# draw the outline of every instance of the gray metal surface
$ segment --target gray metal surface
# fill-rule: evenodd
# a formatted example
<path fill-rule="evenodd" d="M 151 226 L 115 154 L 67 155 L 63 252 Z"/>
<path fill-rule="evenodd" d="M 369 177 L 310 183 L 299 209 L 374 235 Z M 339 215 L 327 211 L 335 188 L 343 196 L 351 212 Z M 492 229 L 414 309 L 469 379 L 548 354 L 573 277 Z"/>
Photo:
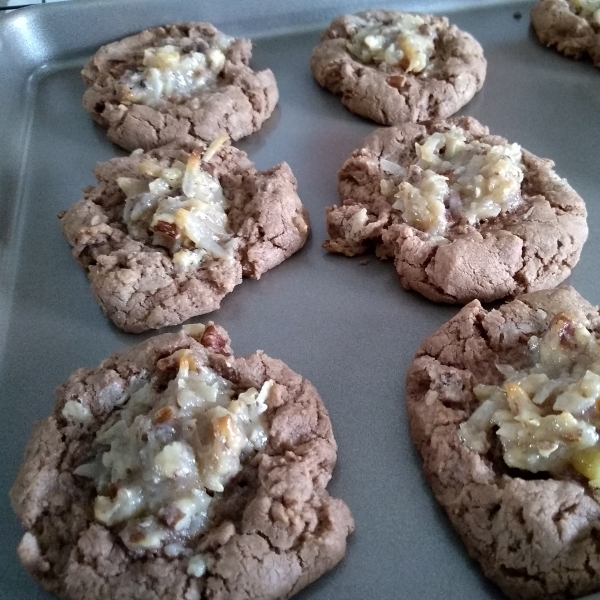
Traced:
<path fill-rule="evenodd" d="M 350 505 L 358 525 L 340 566 L 297 596 L 303 599 L 426 599 L 502 598 L 501 593 L 484 579 L 437 507 L 421 474 L 419 458 L 410 441 L 403 396 L 405 371 L 421 339 L 454 314 L 458 307 L 438 306 L 401 289 L 391 265 L 372 259 L 369 264 L 324 253 L 320 245 L 325 236 L 324 207 L 337 202 L 335 173 L 346 157 L 375 126 L 347 112 L 335 98 L 317 86 L 308 70 L 308 58 L 321 26 L 334 15 L 368 5 L 340 0 L 323 3 L 225 0 L 203 6 L 193 0 L 107 0 L 63 3 L 20 11 L 0 21 L 0 381 L 0 455 L 4 467 L 0 471 L 0 600 L 49 599 L 19 565 L 14 550 L 22 533 L 6 498 L 32 423 L 51 411 L 54 390 L 76 367 L 94 365 L 113 352 L 144 337 L 120 333 L 104 319 L 91 296 L 83 270 L 74 264 L 55 215 L 80 197 L 81 188 L 93 182 L 91 172 L 95 163 L 119 153 L 80 107 L 84 87 L 78 75 L 84 60 L 101 44 L 151 25 L 190 19 L 214 20 L 226 33 L 257 36 L 254 65 L 273 69 L 282 95 L 279 106 L 262 131 L 239 144 L 261 168 L 286 160 L 298 178 L 300 194 L 312 217 L 312 237 L 303 251 L 256 282 L 246 281 L 225 300 L 221 309 L 201 320 L 215 319 L 229 330 L 238 354 L 261 348 L 313 381 L 329 408 L 339 446 L 339 461 L 330 489 Z M 482 42 L 490 65 L 484 90 L 462 111 L 481 120 L 496 132 L 542 156 L 549 156 L 588 203 L 591 236 L 570 282 L 593 303 L 600 302 L 596 273 L 600 250 L 594 237 L 600 223 L 598 157 L 600 153 L 600 75 L 590 64 L 573 62 L 539 46 L 529 29 L 528 5 L 493 2 L 456 12 L 468 2 L 396 2 L 402 8 L 445 10 L 455 23 L 474 34 Z"/>

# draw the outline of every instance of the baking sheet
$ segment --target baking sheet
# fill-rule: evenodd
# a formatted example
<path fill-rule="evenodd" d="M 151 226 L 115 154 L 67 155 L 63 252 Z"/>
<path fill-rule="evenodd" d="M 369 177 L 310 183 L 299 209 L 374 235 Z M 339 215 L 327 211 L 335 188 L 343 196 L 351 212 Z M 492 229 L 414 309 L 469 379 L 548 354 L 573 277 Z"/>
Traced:
<path fill-rule="evenodd" d="M 2 403 L 0 493 L 0 598 L 14 600 L 50 598 L 27 575 L 14 554 L 22 532 L 6 498 L 32 424 L 52 409 L 54 388 L 79 366 L 94 366 L 114 351 L 147 338 L 118 332 L 101 314 L 90 293 L 84 271 L 73 261 L 55 215 L 80 197 L 81 188 L 94 182 L 91 172 L 96 162 L 121 154 L 81 108 L 80 67 L 99 45 L 149 26 L 185 20 L 211 20 L 228 34 L 255 36 L 254 67 L 273 69 L 282 95 L 279 106 L 260 132 L 238 143 L 262 169 L 285 159 L 298 177 L 299 193 L 312 218 L 312 237 L 301 252 L 257 281 L 247 281 L 224 300 L 220 310 L 195 321 L 216 320 L 231 333 L 235 352 L 244 355 L 260 347 L 312 381 L 319 390 L 331 415 L 340 455 L 329 491 L 348 502 L 358 525 L 343 563 L 299 595 L 297 599 L 427 599 L 503 598 L 497 588 L 485 580 L 446 521 L 421 474 L 420 459 L 410 440 L 403 395 L 405 371 L 420 341 L 458 311 L 458 306 L 439 306 L 401 289 L 391 264 L 329 255 L 320 246 L 325 237 L 324 207 L 337 202 L 335 172 L 375 125 L 348 112 L 339 101 L 314 83 L 307 62 L 321 30 L 333 16 L 371 6 L 342 0 L 328 2 L 228 0 L 208 5 L 189 0 L 91 0 L 24 9 L 0 21 L 0 397 Z M 554 158 L 558 174 L 566 176 L 588 203 L 590 238 L 570 282 L 592 303 L 600 302 L 596 273 L 600 250 L 594 237 L 600 223 L 598 157 L 600 153 L 600 74 L 588 63 L 571 61 L 537 44 L 529 28 L 529 2 L 378 2 L 379 6 L 443 12 L 482 42 L 489 65 L 485 87 L 461 113 L 476 117 L 496 132 L 540 155 Z"/>

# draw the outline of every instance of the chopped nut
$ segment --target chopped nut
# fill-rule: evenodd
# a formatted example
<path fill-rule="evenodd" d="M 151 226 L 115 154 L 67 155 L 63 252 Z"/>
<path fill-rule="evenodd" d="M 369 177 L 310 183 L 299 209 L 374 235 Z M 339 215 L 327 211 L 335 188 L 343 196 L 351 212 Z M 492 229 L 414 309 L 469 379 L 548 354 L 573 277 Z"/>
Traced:
<path fill-rule="evenodd" d="M 179 228 L 175 223 L 163 221 L 159 221 L 151 228 L 155 231 L 172 238 L 176 238 L 179 234 Z"/>
<path fill-rule="evenodd" d="M 216 434 L 223 437 L 228 440 L 232 437 L 233 433 L 233 423 L 232 419 L 230 415 L 225 415 L 225 416 L 218 418 L 213 421 L 214 430 Z"/>
<path fill-rule="evenodd" d="M 178 523 L 185 517 L 184 513 L 176 507 L 172 506 L 169 506 L 159 512 L 159 516 L 164 523 L 171 528 L 175 528 Z"/>
<path fill-rule="evenodd" d="M 554 317 L 552 327 L 556 327 L 560 345 L 564 348 L 570 350 L 576 348 L 577 344 L 575 337 L 575 326 L 569 315 L 562 313 Z"/>
<path fill-rule="evenodd" d="M 406 77 L 399 75 L 396 75 L 388 77 L 387 82 L 390 86 L 396 89 L 401 89 L 405 85 L 407 80 Z"/>
<path fill-rule="evenodd" d="M 156 412 L 153 419 L 154 423 L 159 424 L 167 422 L 172 419 L 174 415 L 174 411 L 172 407 L 168 406 L 164 406 Z"/>
<path fill-rule="evenodd" d="M 117 483 L 111 482 L 108 487 L 108 494 L 110 499 L 114 500 L 118 493 L 119 487 Z"/>
<path fill-rule="evenodd" d="M 175 355 L 170 355 L 170 356 L 160 359 L 156 362 L 156 367 L 159 371 L 163 372 L 176 371 L 179 367 L 179 362 L 178 357 L 174 356 Z"/>
<path fill-rule="evenodd" d="M 136 529 L 129 534 L 129 542 L 133 543 L 134 544 L 138 544 L 142 542 L 145 538 L 146 537 L 146 533 L 141 529 Z"/>
<path fill-rule="evenodd" d="M 227 340 L 221 335 L 213 323 L 209 323 L 206 327 L 201 339 L 200 338 L 200 343 L 206 347 L 214 350 L 220 353 L 227 347 Z"/>

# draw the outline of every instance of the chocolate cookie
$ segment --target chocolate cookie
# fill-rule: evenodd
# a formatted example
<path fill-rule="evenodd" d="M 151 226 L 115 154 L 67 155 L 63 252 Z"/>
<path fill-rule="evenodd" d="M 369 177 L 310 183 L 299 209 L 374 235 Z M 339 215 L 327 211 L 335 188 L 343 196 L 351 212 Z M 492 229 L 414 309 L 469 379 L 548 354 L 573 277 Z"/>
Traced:
<path fill-rule="evenodd" d="M 269 70 L 255 72 L 248 66 L 252 45 L 250 40 L 227 37 L 209 23 L 186 23 L 150 29 L 102 47 L 83 68 L 82 75 L 88 88 L 83 99 L 83 106 L 101 126 L 107 129 L 109 140 L 131 151 L 138 148 L 152 149 L 189 136 L 209 141 L 224 133 L 236 140 L 257 131 L 273 111 L 278 99 L 278 92 L 273 73 Z"/>
<path fill-rule="evenodd" d="M 232 356 L 226 331 L 210 323 L 185 327 L 181 333 L 159 335 L 107 359 L 96 369 L 78 369 L 57 391 L 53 414 L 35 425 L 25 451 L 25 458 L 10 494 L 14 510 L 26 530 L 18 548 L 19 558 L 31 574 L 51 593 L 71 600 L 116 598 L 173 600 L 287 598 L 333 567 L 345 554 L 347 537 L 353 530 L 354 522 L 344 501 L 331 498 L 325 489 L 336 461 L 336 446 L 329 417 L 316 390 L 308 381 L 260 351 L 242 359 Z"/>
<path fill-rule="evenodd" d="M 487 311 L 476 301 L 464 307 L 460 313 L 422 343 L 409 369 L 407 378 L 408 408 L 412 436 L 423 457 L 423 468 L 435 495 L 465 543 L 470 555 L 480 563 L 486 575 L 499 585 L 511 599 L 555 599 L 574 598 L 600 590 L 600 557 L 597 546 L 600 533 L 600 407 L 596 401 L 600 392 L 600 319 L 597 307 L 593 307 L 569 287 L 524 295 L 496 310 Z"/>
<path fill-rule="evenodd" d="M 202 143 L 174 144 L 144 154 L 137 150 L 130 156 L 98 164 L 94 171 L 99 185 L 86 189 L 83 198 L 60 215 L 63 233 L 73 248 L 73 256 L 88 272 L 93 294 L 108 317 L 122 330 L 134 332 L 180 323 L 191 317 L 217 309 L 222 298 L 247 276 L 257 279 L 266 271 L 279 264 L 303 246 L 308 236 L 308 216 L 296 192 L 296 180 L 287 164 L 282 163 L 264 172 L 257 171 L 244 152 L 232 147 L 221 138 L 207 148 Z"/>
<path fill-rule="evenodd" d="M 531 19 L 534 30 L 540 41 L 547 46 L 555 46 L 558 51 L 572 58 L 579 59 L 589 55 L 596 67 L 600 67 L 600 3 L 595 0 L 540 0 L 531 9 Z"/>
<path fill-rule="evenodd" d="M 311 58 L 311 69 L 318 83 L 335 94 L 341 95 L 342 103 L 355 113 L 386 125 L 404 122 L 449 117 L 466 104 L 483 85 L 486 72 L 486 63 L 481 46 L 472 36 L 450 24 L 446 18 L 429 15 L 421 15 L 385 10 L 372 10 L 336 18 L 322 34 L 322 41 L 313 51 Z"/>
<path fill-rule="evenodd" d="M 341 206 L 327 208 L 328 239 L 323 246 L 328 250 L 352 256 L 373 248 L 381 259 L 393 258 L 403 287 L 415 290 L 434 301 L 466 303 L 474 299 L 488 301 L 555 286 L 567 277 L 578 260 L 587 235 L 585 203 L 565 180 L 556 175 L 551 161 L 539 158 L 498 136 L 490 135 L 488 129 L 471 118 L 462 117 L 425 125 L 409 124 L 374 131 L 343 165 L 338 175 Z"/>

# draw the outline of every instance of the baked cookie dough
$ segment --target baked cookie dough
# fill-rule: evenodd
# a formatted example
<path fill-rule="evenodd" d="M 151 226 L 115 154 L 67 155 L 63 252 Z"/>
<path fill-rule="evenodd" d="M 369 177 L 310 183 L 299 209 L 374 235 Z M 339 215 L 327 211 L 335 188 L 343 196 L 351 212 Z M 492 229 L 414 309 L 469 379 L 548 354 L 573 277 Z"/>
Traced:
<path fill-rule="evenodd" d="M 222 298 L 242 281 L 243 276 L 259 279 L 264 272 L 276 266 L 303 246 L 308 236 L 308 216 L 296 192 L 296 181 L 288 165 L 283 162 L 263 172 L 257 170 L 244 153 L 219 138 L 208 147 L 200 143 L 174 144 L 145 153 L 134 151 L 131 156 L 99 163 L 94 171 L 99 185 L 86 189 L 83 198 L 60 215 L 63 232 L 72 247 L 73 256 L 87 270 L 94 296 L 107 316 L 121 329 L 132 332 L 178 324 L 191 317 L 218 309 Z"/>
<path fill-rule="evenodd" d="M 413 439 L 422 454 L 424 471 L 435 495 L 465 543 L 470 555 L 480 563 L 485 573 L 512 599 L 562 599 L 579 597 L 600 590 L 600 442 L 600 316 L 598 310 L 569 287 L 526 294 L 496 310 L 485 311 L 476 300 L 463 308 L 460 313 L 422 343 L 409 369 L 407 378 L 408 412 Z"/>
<path fill-rule="evenodd" d="M 323 33 L 311 56 L 311 69 L 318 83 L 333 93 L 341 96 L 342 103 L 352 112 L 386 125 L 410 121 L 414 122 L 449 117 L 470 101 L 483 85 L 486 72 L 486 63 L 481 46 L 471 35 L 448 23 L 447 18 L 385 10 L 371 10 L 336 18 Z"/>
<path fill-rule="evenodd" d="M 485 302 L 557 285 L 567 277 L 578 260 L 587 232 L 585 203 L 565 180 L 555 174 L 551 160 L 538 158 L 516 144 L 510 144 L 502 137 L 490 135 L 488 129 L 472 118 L 463 117 L 426 124 L 408 124 L 374 131 L 343 165 L 338 175 L 341 205 L 327 208 L 328 239 L 324 245 L 327 250 L 353 256 L 373 248 L 381 259 L 393 258 L 402 285 L 438 302 L 464 303 L 477 299 Z"/>
<path fill-rule="evenodd" d="M 572 58 L 579 59 L 589 55 L 595 66 L 600 68 L 600 0 L 540 0 L 531 10 L 531 19 L 534 30 L 540 41 L 547 46 L 554 46 L 560 52 Z"/>
<path fill-rule="evenodd" d="M 171 600 L 287 598 L 333 567 L 345 554 L 347 536 L 354 530 L 353 518 L 344 502 L 330 497 L 326 488 L 336 461 L 336 446 L 327 412 L 314 386 L 283 364 L 259 351 L 243 359 L 232 356 L 226 331 L 211 324 L 186 326 L 181 333 L 159 335 L 110 357 L 95 369 L 78 369 L 57 391 L 54 413 L 34 426 L 20 471 L 10 493 L 13 508 L 26 531 L 17 549 L 23 565 L 51 593 L 70 600 L 88 599 Z"/>
<path fill-rule="evenodd" d="M 255 72 L 249 66 L 252 45 L 250 40 L 227 37 L 209 23 L 187 23 L 150 29 L 102 47 L 83 68 L 82 75 L 87 87 L 82 103 L 95 121 L 105 128 L 111 141 L 131 151 L 139 148 L 152 149 L 189 136 L 209 141 L 224 133 L 236 140 L 257 131 L 273 111 L 278 100 L 278 91 L 273 73 L 269 70 Z"/>

